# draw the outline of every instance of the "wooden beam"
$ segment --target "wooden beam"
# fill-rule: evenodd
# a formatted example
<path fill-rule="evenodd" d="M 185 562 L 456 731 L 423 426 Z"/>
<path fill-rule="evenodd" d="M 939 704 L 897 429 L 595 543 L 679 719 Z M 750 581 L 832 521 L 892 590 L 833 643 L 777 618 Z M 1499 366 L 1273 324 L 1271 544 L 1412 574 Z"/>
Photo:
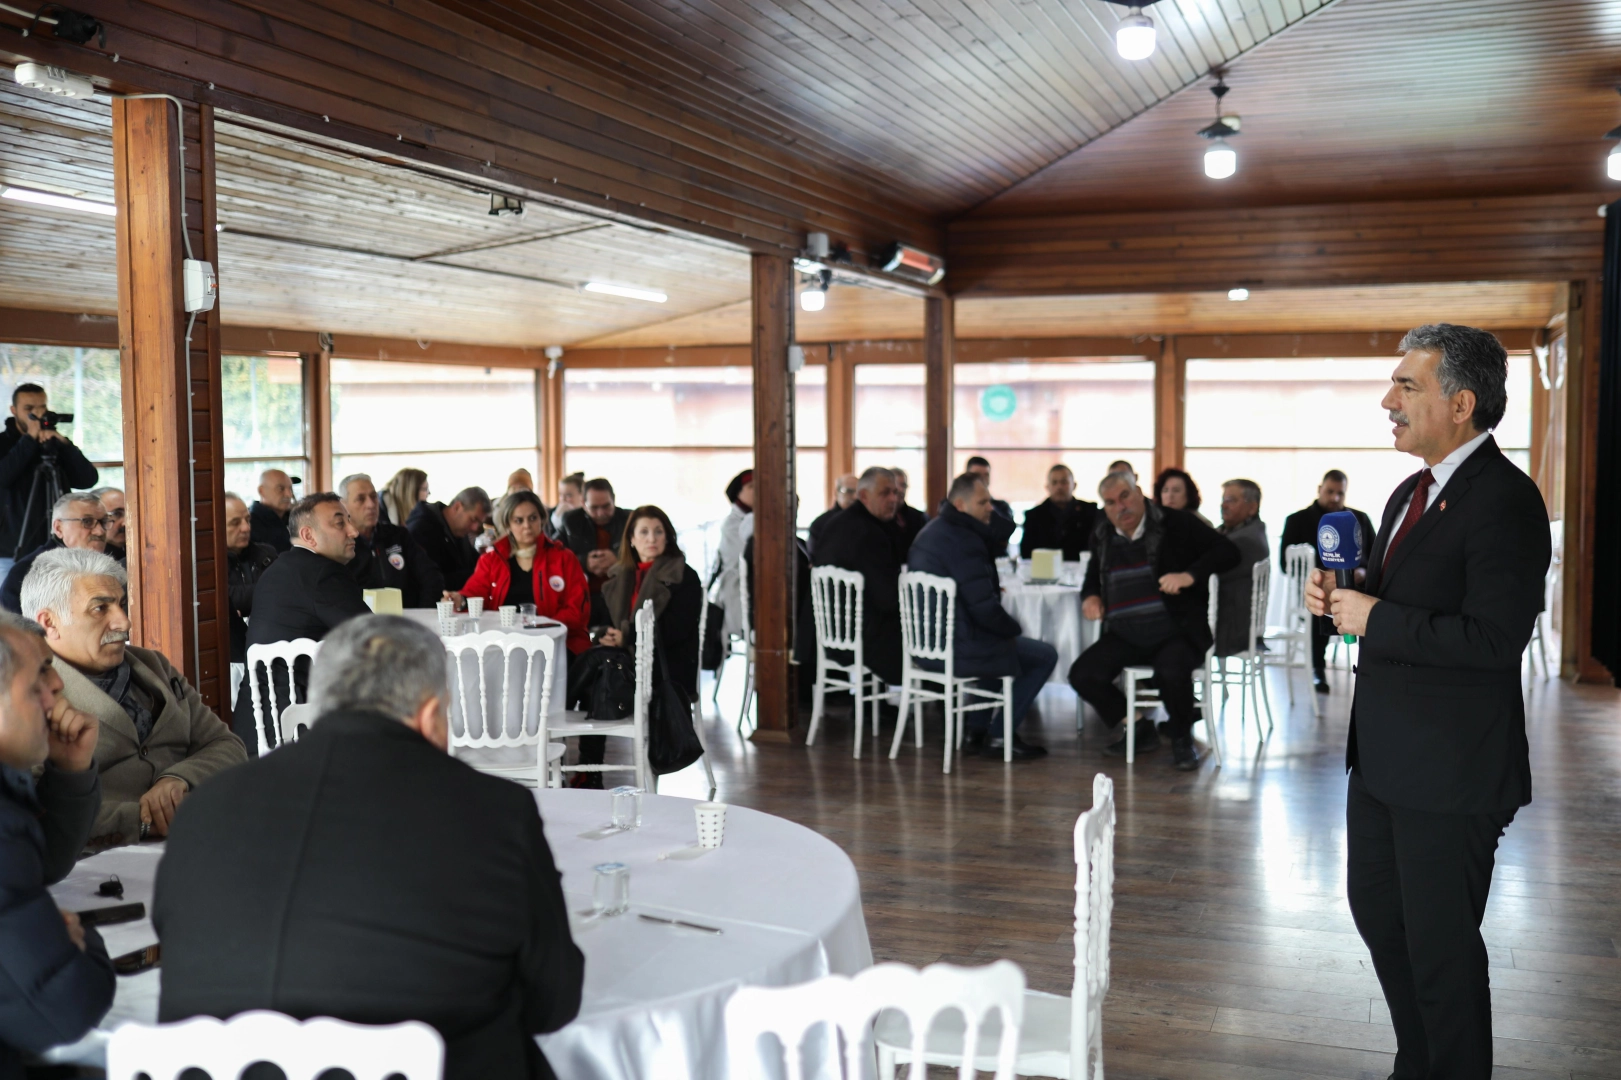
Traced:
<path fill-rule="evenodd" d="M 565 420 L 564 416 L 566 384 L 563 365 L 559 363 L 537 372 L 541 417 L 540 437 L 541 447 L 541 471 L 542 499 L 557 499 L 560 482 L 565 475 Z"/>
<path fill-rule="evenodd" d="M 1601 269 L 1603 224 L 1594 209 L 1607 198 L 1597 192 L 1523 197 L 1182 210 L 1008 218 L 972 217 L 953 222 L 948 236 L 949 286 L 960 296 L 1202 291 L 1211 290 L 1439 282 L 1542 281 L 1597 277 Z"/>
<path fill-rule="evenodd" d="M 751 257 L 753 398 L 754 402 L 754 581 L 755 631 L 754 658 L 758 721 L 753 737 L 756 741 L 786 742 L 793 739 L 797 720 L 797 696 L 791 662 L 795 603 L 793 379 L 788 370 L 787 353 L 793 341 L 793 261 L 787 256 L 756 254 Z"/>
<path fill-rule="evenodd" d="M 332 491 L 334 483 L 332 453 L 331 370 L 332 353 L 323 348 L 303 354 L 303 393 L 305 409 L 305 453 L 309 461 L 310 475 L 305 478 L 304 494 Z"/>
<path fill-rule="evenodd" d="M 747 367 L 753 363 L 753 346 L 714 346 L 595 348 L 570 349 L 567 353 L 567 365 L 572 368 L 634 368 L 730 366 Z M 807 356 L 807 361 L 813 361 L 813 357 Z"/>
<path fill-rule="evenodd" d="M 132 532 L 128 563 L 133 643 L 162 652 L 203 690 L 204 663 L 199 655 L 198 572 L 195 515 L 192 427 L 199 404 L 205 411 L 211 395 L 195 400 L 199 378 L 206 393 L 210 372 L 218 370 L 218 357 L 207 354 L 215 335 L 201 334 L 202 365 L 188 357 L 182 281 L 183 231 L 181 180 L 182 125 L 170 100 L 114 98 L 112 108 L 121 366 L 125 431 L 126 489 Z M 218 655 L 213 658 L 211 698 L 220 702 Z M 212 419 L 205 414 L 206 432 L 212 432 Z M 210 506 L 210 527 L 219 513 Z M 211 487 L 223 477 L 209 476 Z"/>
<path fill-rule="evenodd" d="M 1599 362 L 1602 291 L 1597 277 L 1570 282 L 1566 322 L 1567 367 L 1564 390 L 1565 402 L 1564 524 L 1563 528 L 1561 669 L 1564 676 L 1582 683 L 1614 684 L 1610 672 L 1591 655 L 1596 484 Z"/>
<path fill-rule="evenodd" d="M 1177 338 L 1167 336 L 1162 341 L 1155 360 L 1155 411 L 1154 478 L 1167 467 L 1182 467 L 1185 456 L 1185 437 L 1186 359 L 1180 352 Z"/>
<path fill-rule="evenodd" d="M 853 425 L 854 369 L 846 347 L 839 343 L 827 346 L 827 365 L 825 399 L 827 458 L 825 482 L 825 500 L 828 507 L 835 502 L 837 477 L 854 471 L 854 434 Z"/>
<path fill-rule="evenodd" d="M 944 501 L 953 473 L 953 410 L 955 353 L 954 330 L 954 301 L 951 297 L 936 298 L 925 299 L 925 322 L 923 346 L 925 370 L 924 411 L 925 433 L 925 459 L 924 506 L 932 508 Z"/>

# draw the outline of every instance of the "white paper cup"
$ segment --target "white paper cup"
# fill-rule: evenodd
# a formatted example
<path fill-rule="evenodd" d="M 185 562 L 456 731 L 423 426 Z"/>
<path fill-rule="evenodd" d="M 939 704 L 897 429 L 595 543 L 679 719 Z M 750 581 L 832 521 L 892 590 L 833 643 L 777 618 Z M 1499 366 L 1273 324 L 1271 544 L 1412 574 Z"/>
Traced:
<path fill-rule="evenodd" d="M 500 621 L 500 625 L 504 628 L 513 628 L 518 626 L 518 608 L 514 605 L 503 605 L 498 610 Z"/>
<path fill-rule="evenodd" d="M 453 616 L 455 612 L 455 603 L 451 600 L 443 600 L 436 602 L 436 610 L 440 619 L 442 620 Z"/>
<path fill-rule="evenodd" d="M 702 802 L 695 806 L 695 813 L 699 846 L 705 848 L 718 848 L 723 844 L 727 804 L 715 802 Z"/>
<path fill-rule="evenodd" d="M 476 619 L 481 617 L 483 613 L 484 601 L 483 597 L 466 597 L 467 613 L 472 617 Z"/>

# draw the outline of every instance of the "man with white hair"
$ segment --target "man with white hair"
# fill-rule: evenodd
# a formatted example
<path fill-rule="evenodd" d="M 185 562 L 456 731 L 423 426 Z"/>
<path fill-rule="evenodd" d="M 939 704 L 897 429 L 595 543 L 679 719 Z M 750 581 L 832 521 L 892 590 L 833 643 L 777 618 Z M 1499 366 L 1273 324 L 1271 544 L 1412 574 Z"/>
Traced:
<path fill-rule="evenodd" d="M 432 630 L 399 616 L 369 615 L 346 622 L 327 636 L 309 678 L 314 720 L 304 737 L 214 781 L 197 794 L 170 837 L 156 883 L 152 918 L 163 947 L 162 1022 L 267 1009 L 298 1017 L 326 1016 L 373 1025 L 412 1020 L 429 1023 L 444 1036 L 446 1080 L 527 1080 L 554 1076 L 533 1036 L 560 1028 L 577 1016 L 584 960 L 571 937 L 564 897 L 532 790 L 480 772 L 448 754 L 450 696 L 443 643 Z"/>
<path fill-rule="evenodd" d="M 101 722 L 95 757 L 102 784 L 102 804 L 89 840 L 92 848 L 164 838 L 180 804 L 195 787 L 221 771 L 246 760 L 245 748 L 173 665 L 158 652 L 127 645 L 130 629 L 125 572 L 114 560 L 100 552 L 68 548 L 43 554 L 22 586 L 24 610 L 45 630 L 45 640 L 57 659 L 66 702 Z"/>
<path fill-rule="evenodd" d="M 51 511 L 51 536 L 45 544 L 17 559 L 0 590 L 0 608 L 21 614 L 21 588 L 34 562 L 47 551 L 65 548 L 104 552 L 107 545 L 110 521 L 103 505 L 93 494 L 86 492 L 69 492 L 58 499 Z"/>
<path fill-rule="evenodd" d="M 302 478 L 293 476 L 280 469 L 271 468 L 262 471 L 257 491 L 259 498 L 251 505 L 250 516 L 253 542 L 268 544 L 279 552 L 286 552 L 292 545 L 292 531 L 289 524 L 290 512 L 295 500 L 294 485 L 302 484 Z"/>
<path fill-rule="evenodd" d="M 444 575 L 404 526 L 381 520 L 381 502 L 371 476 L 358 472 L 339 481 L 336 492 L 358 533 L 354 556 L 347 565 L 348 571 L 363 589 L 396 588 L 400 590 L 403 606 L 407 608 L 433 608 L 445 592 Z"/>

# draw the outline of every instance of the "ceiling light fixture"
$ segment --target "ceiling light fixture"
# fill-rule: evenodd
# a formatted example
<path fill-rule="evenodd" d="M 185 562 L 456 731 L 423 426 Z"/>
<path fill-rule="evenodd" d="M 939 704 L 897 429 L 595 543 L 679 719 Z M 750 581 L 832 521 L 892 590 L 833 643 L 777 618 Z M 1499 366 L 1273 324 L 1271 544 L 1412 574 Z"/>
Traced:
<path fill-rule="evenodd" d="M 512 196 L 490 192 L 490 208 L 488 212 L 489 216 L 521 216 L 524 212 L 524 205 L 522 200 Z"/>
<path fill-rule="evenodd" d="M 584 291 L 633 299 L 656 303 L 665 303 L 668 298 L 666 293 L 657 290 L 625 286 L 591 280 L 582 286 Z"/>
<path fill-rule="evenodd" d="M 810 312 L 822 311 L 826 307 L 827 294 L 832 278 L 832 270 L 820 267 L 813 275 L 813 280 L 807 283 L 800 293 L 800 305 L 803 311 Z"/>
<path fill-rule="evenodd" d="M 1196 134 L 1212 142 L 1204 154 L 1204 169 L 1206 176 L 1215 179 L 1225 179 L 1235 174 L 1237 167 L 1237 153 L 1226 140 L 1240 133 L 1241 119 L 1235 114 L 1221 112 L 1221 101 L 1230 89 L 1225 83 L 1222 74 L 1217 72 L 1218 82 L 1210 89 L 1215 98 L 1217 118 L 1213 123 L 1199 130 Z"/>
<path fill-rule="evenodd" d="M 1227 297 L 1230 301 L 1238 302 L 1245 301 L 1250 298 L 1250 293 L 1248 289 L 1243 287 L 1236 287 L 1228 290 Z"/>
<path fill-rule="evenodd" d="M 1609 179 L 1621 181 L 1621 142 L 1618 142 L 1608 155 L 1607 162 L 1607 174 Z M 1617 126 L 1605 134 L 1604 138 L 1608 140 L 1621 140 L 1621 126 Z M 1621 94 L 1621 86 L 1617 86 L 1617 91 Z"/>
<path fill-rule="evenodd" d="M 1116 31 L 1116 45 L 1119 56 L 1126 60 L 1137 61 L 1145 59 L 1153 54 L 1156 44 L 1156 32 L 1153 20 L 1141 12 L 1141 5 L 1129 5 L 1128 14 L 1121 19 Z"/>
<path fill-rule="evenodd" d="M 6 187 L 0 190 L 0 198 L 35 204 L 110 216 L 116 216 L 116 204 L 84 199 L 47 192 L 15 187 Z"/>

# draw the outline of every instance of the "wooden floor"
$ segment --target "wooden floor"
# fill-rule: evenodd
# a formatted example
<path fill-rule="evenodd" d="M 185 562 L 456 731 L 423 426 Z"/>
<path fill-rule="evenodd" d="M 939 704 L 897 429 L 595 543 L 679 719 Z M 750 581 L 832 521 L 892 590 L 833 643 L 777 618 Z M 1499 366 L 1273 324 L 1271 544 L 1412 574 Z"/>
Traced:
<path fill-rule="evenodd" d="M 905 747 L 895 762 L 869 744 L 860 762 L 852 759 L 848 709 L 839 708 L 816 747 L 752 745 L 733 732 L 741 673 L 734 664 L 723 684 L 720 711 L 705 726 L 722 799 L 800 821 L 843 846 L 859 870 L 871 942 L 878 960 L 980 963 L 1007 956 L 1022 965 L 1032 988 L 1067 994 L 1072 979 L 1073 827 L 1100 769 L 1114 778 L 1119 813 L 1111 988 L 1105 1010 L 1106 1063 L 1110 1078 L 1386 1078 L 1391 1070 L 1394 1039 L 1380 990 L 1344 899 L 1344 769 L 1348 676 L 1338 674 L 1322 720 L 1314 719 L 1297 672 L 1297 706 L 1289 709 L 1280 673 L 1274 673 L 1275 733 L 1263 743 L 1236 723 L 1236 699 L 1225 726 L 1226 767 L 1185 774 L 1171 770 L 1167 747 L 1141 757 L 1133 768 L 1101 754 L 1104 732 L 1094 723 L 1077 736 L 1073 695 L 1061 686 L 1044 691 L 1034 732 L 1053 751 L 1047 760 L 1011 765 L 969 758 L 948 777 L 941 774 L 939 729 L 929 731 L 923 754 Z M 1621 692 L 1527 679 L 1535 801 L 1514 821 L 1501 847 L 1483 931 L 1490 952 L 1498 1078 L 1621 1077 Z M 663 793 L 704 795 L 701 770 L 690 770 L 661 782 Z"/>

